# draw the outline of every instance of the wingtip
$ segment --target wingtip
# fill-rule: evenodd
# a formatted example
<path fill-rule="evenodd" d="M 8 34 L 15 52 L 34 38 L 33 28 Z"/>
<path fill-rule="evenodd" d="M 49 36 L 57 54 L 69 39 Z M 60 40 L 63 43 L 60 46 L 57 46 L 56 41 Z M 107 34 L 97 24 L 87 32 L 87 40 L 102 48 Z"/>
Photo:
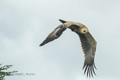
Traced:
<path fill-rule="evenodd" d="M 41 44 L 38 46 L 43 46 Z"/>
<path fill-rule="evenodd" d="M 59 20 L 60 22 L 64 23 L 68 22 L 67 21 L 60 19 Z"/>
<path fill-rule="evenodd" d="M 41 44 L 38 46 L 43 46 L 45 44 Z"/>
<path fill-rule="evenodd" d="M 95 67 L 95 64 L 91 65 L 91 66 L 86 64 L 85 63 L 83 67 L 84 71 L 84 76 L 86 73 L 88 79 L 89 78 L 94 78 L 94 74 L 96 77 L 95 69 L 94 71 Z"/>

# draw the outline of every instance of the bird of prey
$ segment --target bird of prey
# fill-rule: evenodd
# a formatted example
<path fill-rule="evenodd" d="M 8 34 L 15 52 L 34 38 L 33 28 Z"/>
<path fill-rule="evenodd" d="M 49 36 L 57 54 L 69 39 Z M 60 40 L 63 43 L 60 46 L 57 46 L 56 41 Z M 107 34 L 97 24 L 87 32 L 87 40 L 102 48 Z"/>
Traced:
<path fill-rule="evenodd" d="M 51 32 L 48 36 L 40 45 L 41 46 L 42 46 L 47 43 L 54 40 L 54 39 L 58 39 L 56 38 L 60 37 L 63 32 L 64 31 L 68 28 L 70 29 L 77 34 L 78 34 L 78 35 L 80 38 L 81 44 L 84 54 L 84 59 L 85 57 L 84 62 L 83 68 L 84 70 L 84 74 L 87 74 L 87 77 L 93 77 L 93 75 L 97 75 L 96 74 L 94 69 L 96 69 L 95 62 L 94 64 L 94 59 L 95 55 L 96 47 L 97 42 L 96 41 L 90 33 L 88 29 L 85 25 L 82 24 L 77 22 L 67 21 L 66 21 L 59 19 L 60 22 L 62 22 L 62 24 L 56 28 L 53 32 Z"/>

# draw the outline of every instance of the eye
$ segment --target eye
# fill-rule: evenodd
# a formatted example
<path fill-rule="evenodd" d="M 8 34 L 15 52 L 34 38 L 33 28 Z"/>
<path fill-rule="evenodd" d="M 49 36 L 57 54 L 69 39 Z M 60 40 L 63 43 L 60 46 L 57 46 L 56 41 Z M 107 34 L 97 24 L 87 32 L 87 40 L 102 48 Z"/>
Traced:
<path fill-rule="evenodd" d="M 82 32 L 87 32 L 85 30 Z"/>
<path fill-rule="evenodd" d="M 88 31 L 87 28 L 82 28 L 81 31 L 82 33 L 86 33 Z"/>

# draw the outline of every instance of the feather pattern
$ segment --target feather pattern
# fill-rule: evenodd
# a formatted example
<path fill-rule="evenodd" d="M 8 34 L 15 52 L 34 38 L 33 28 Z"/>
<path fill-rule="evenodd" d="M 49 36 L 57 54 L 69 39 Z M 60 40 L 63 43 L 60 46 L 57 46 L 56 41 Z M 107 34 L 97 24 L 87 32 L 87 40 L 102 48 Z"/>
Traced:
<path fill-rule="evenodd" d="M 62 24 L 63 25 L 59 25 L 56 29 L 55 27 L 54 31 L 51 32 L 48 36 L 40 45 L 41 46 L 45 45 L 45 44 L 54 40 L 60 37 L 62 34 L 66 29 L 66 27 Z"/>
<path fill-rule="evenodd" d="M 91 77 L 92 75 L 92 78 L 94 73 L 96 75 L 95 71 L 93 70 L 96 69 L 94 62 L 94 59 L 96 47 L 96 41 L 95 40 L 89 32 L 85 33 L 87 34 L 76 33 L 79 35 L 81 42 L 83 51 L 85 55 L 85 57 L 83 69 L 86 69 L 84 71 L 84 75 L 86 72 L 87 76 L 87 77 Z"/>

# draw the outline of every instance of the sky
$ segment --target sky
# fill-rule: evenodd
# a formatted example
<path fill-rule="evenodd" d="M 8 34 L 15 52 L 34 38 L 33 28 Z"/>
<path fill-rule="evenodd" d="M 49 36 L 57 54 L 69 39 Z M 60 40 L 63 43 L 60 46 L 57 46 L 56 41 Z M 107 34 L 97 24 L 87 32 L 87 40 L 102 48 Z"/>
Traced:
<path fill-rule="evenodd" d="M 79 22 L 87 26 L 90 32 L 97 41 L 97 46 L 95 58 L 95 63 L 97 68 L 96 72 L 97 76 L 94 77 L 94 80 L 116 80 L 120 80 L 120 64 L 119 60 L 120 52 L 119 54 L 120 38 L 119 34 L 120 26 L 120 0 L 65 0 L 0 0 L 0 56 L 0 63 L 4 65 L 9 64 L 14 66 L 7 71 L 17 70 L 19 73 L 13 76 L 9 76 L 5 77 L 5 80 L 93 80 L 86 77 L 82 69 L 84 60 L 84 55 L 82 50 L 80 41 L 79 37 L 75 33 L 68 29 L 61 35 L 61 37 L 54 41 L 49 43 L 42 47 L 39 47 L 39 45 L 47 36 L 50 32 L 54 30 L 57 26 L 61 24 L 58 19 L 62 19 L 68 21 Z"/>

